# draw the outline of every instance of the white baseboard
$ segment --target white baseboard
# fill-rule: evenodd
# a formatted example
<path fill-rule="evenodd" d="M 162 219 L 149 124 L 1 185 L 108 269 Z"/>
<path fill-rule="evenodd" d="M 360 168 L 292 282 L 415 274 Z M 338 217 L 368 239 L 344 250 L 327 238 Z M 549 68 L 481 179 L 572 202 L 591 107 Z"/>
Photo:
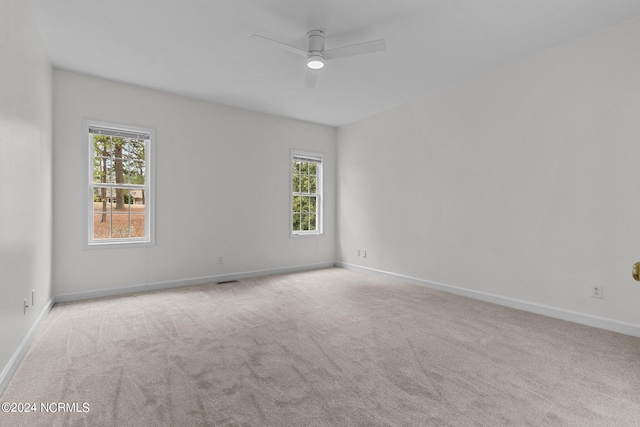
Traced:
<path fill-rule="evenodd" d="M 121 295 L 156 290 L 168 289 L 209 283 L 236 280 L 244 279 L 254 277 L 279 274 L 333 267 L 336 266 L 334 262 L 322 263 L 278 268 L 235 273 L 186 279 L 159 282 L 116 288 L 60 294 L 54 297 L 54 303 L 68 302 L 88 299 Z"/>
<path fill-rule="evenodd" d="M 9 382 L 29 348 L 38 330 L 43 322 L 46 318 L 54 304 L 54 299 L 51 297 L 31 327 L 12 357 L 4 368 L 0 376 L 0 394 L 1 396 Z"/>
<path fill-rule="evenodd" d="M 633 324 L 554 307 L 525 301 L 458 287 L 404 275 L 342 262 L 336 262 L 335 266 L 362 272 L 375 274 L 407 283 L 418 285 L 500 305 L 546 316 L 607 330 L 632 336 L 640 337 L 640 325 Z"/>
<path fill-rule="evenodd" d="M 558 308 L 453 286 L 399 274 L 370 268 L 342 262 L 327 262 L 314 264 L 244 272 L 154 283 L 111 289 L 71 293 L 57 295 L 49 300 L 18 348 L 0 375 L 0 395 L 2 394 L 27 351 L 39 328 L 55 303 L 119 295 L 188 286 L 209 283 L 244 279 L 254 277 L 333 267 L 334 266 L 382 276 L 403 282 L 410 283 L 504 306 L 560 319 L 633 336 L 640 337 L 640 326 L 632 324 Z"/>

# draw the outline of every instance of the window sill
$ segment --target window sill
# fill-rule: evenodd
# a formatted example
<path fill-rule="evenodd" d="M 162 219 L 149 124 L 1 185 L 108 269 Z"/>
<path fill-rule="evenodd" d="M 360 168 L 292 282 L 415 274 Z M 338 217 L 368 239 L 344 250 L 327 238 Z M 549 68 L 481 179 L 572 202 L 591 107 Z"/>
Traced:
<path fill-rule="evenodd" d="M 155 244 L 154 242 L 145 240 L 140 240 L 138 241 L 122 241 L 102 242 L 98 242 L 86 243 L 84 249 L 94 250 L 95 249 L 104 249 L 127 248 L 132 248 L 154 246 Z"/>
<path fill-rule="evenodd" d="M 299 238 L 318 237 L 322 237 L 324 233 L 320 232 L 314 232 L 312 233 L 290 233 L 290 238 Z"/>

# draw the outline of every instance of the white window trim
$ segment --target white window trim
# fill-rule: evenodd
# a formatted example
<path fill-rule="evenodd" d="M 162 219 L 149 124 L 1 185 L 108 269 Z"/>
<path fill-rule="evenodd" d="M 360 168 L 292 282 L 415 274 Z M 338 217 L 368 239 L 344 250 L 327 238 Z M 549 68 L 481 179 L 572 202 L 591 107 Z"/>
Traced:
<path fill-rule="evenodd" d="M 147 127 L 126 125 L 110 122 L 88 119 L 82 119 L 82 151 L 87 170 L 83 204 L 83 223 L 85 231 L 84 249 L 94 249 L 151 246 L 155 245 L 155 130 Z M 91 126 L 108 128 L 130 132 L 141 132 L 149 134 L 150 138 L 145 148 L 146 173 L 145 178 L 146 209 L 145 214 L 145 238 L 134 238 L 99 240 L 93 240 L 93 193 L 91 184 L 94 178 L 93 173 L 93 155 L 92 144 L 89 144 L 89 130 Z"/>
<path fill-rule="evenodd" d="M 324 211 L 323 206 L 324 192 L 323 188 L 324 184 L 324 155 L 320 153 L 304 151 L 292 149 L 290 153 L 289 164 L 289 204 L 288 208 L 289 212 L 289 221 L 288 225 L 290 238 L 313 237 L 323 236 Z M 293 162 L 295 156 L 314 158 L 319 160 L 321 165 L 319 169 L 317 188 L 317 218 L 316 230 L 312 231 L 294 231 L 292 226 L 293 222 L 293 174 Z"/>

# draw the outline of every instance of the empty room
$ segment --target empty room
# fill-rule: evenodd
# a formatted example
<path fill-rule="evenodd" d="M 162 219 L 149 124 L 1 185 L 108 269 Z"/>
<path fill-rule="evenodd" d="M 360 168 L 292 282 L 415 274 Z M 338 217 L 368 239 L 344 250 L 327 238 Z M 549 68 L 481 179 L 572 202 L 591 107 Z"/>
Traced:
<path fill-rule="evenodd" d="M 640 426 L 640 3 L 636 0 L 394 0 L 247 0 L 228 2 L 149 0 L 0 0 L 0 426 Z"/>

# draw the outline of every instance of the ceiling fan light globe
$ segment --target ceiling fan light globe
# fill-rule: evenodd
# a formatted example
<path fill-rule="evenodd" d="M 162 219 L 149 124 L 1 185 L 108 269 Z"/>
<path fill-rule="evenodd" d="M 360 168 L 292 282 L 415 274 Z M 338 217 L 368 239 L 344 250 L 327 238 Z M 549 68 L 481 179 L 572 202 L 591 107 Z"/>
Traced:
<path fill-rule="evenodd" d="M 310 56 L 307 61 L 307 67 L 311 69 L 317 70 L 323 68 L 324 66 L 324 59 L 320 56 Z"/>

